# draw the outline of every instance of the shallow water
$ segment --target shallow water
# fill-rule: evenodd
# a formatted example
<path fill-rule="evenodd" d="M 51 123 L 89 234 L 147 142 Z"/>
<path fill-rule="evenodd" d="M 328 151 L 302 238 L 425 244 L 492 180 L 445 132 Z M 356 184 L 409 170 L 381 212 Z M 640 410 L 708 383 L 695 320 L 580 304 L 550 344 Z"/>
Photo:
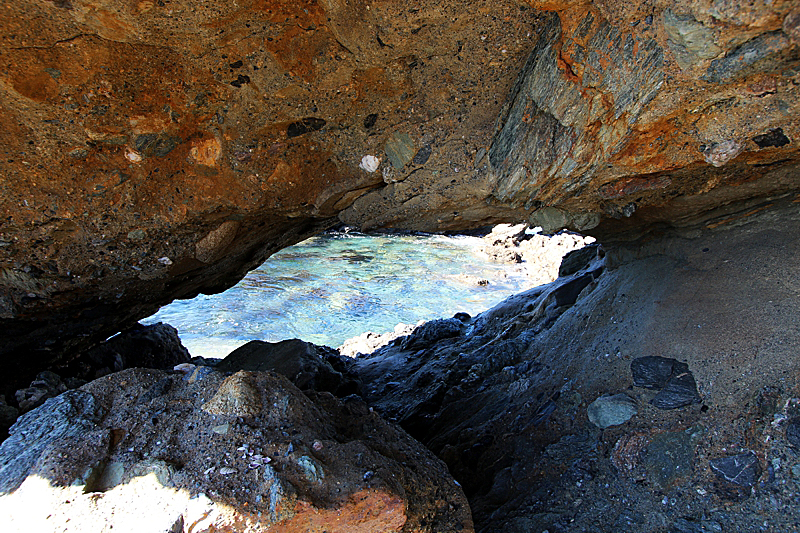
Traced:
<path fill-rule="evenodd" d="M 220 294 L 173 302 L 143 322 L 148 324 L 160 321 L 176 326 L 184 344 L 194 356 L 223 357 L 237 346 L 254 339 L 272 341 L 294 338 L 336 347 L 346 339 L 368 331 L 389 332 L 398 324 L 451 316 L 459 311 L 474 315 L 491 307 L 505 298 L 529 287 L 531 283 L 518 267 L 487 262 L 478 251 L 482 240 L 474 237 L 414 236 L 370 236 L 348 233 L 333 233 L 312 238 L 275 254 L 234 287 Z M 489 285 L 479 286 L 478 280 L 487 280 Z"/>

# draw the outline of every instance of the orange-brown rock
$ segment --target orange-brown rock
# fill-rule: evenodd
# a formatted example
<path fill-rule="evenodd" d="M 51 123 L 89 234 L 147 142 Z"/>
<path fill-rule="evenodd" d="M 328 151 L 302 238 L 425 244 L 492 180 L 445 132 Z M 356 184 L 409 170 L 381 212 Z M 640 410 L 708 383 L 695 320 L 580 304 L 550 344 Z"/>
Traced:
<path fill-rule="evenodd" d="M 179 0 L 22 0 L 0 5 L 0 300 L 0 322 L 4 330 L 0 357 L 11 362 L 10 376 L 73 354 L 149 314 L 171 300 L 225 289 L 277 250 L 341 221 L 368 229 L 389 226 L 430 231 L 463 229 L 501 221 L 527 221 L 549 229 L 566 226 L 610 240 L 634 239 L 651 230 L 701 221 L 718 207 L 798 190 L 798 11 L 790 0 L 738 9 L 732 2 L 677 0 L 642 5 L 611 0 L 435 3 L 245 0 L 233 4 Z M 381 160 L 374 173 L 358 166 L 366 155 Z"/>

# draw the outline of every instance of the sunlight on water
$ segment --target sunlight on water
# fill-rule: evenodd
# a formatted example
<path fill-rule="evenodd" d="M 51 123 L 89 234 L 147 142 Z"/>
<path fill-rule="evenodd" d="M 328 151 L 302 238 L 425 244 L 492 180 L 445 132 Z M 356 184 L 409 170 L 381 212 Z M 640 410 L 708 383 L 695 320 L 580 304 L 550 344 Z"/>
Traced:
<path fill-rule="evenodd" d="M 358 234 L 334 233 L 315 237 L 279 252 L 235 286 L 221 294 L 174 302 L 143 322 L 148 324 L 161 321 L 177 327 L 183 342 L 192 354 L 208 357 L 223 357 L 237 346 L 254 339 L 272 341 L 295 338 L 336 347 L 345 340 L 367 331 L 384 332 L 392 330 L 396 324 L 451 316 L 462 311 L 473 315 L 489 308 L 508 296 L 528 288 L 531 284 L 517 267 L 488 262 L 478 252 L 482 240 L 475 237 L 409 236 L 369 236 Z M 478 285 L 479 280 L 488 280 L 488 285 Z"/>

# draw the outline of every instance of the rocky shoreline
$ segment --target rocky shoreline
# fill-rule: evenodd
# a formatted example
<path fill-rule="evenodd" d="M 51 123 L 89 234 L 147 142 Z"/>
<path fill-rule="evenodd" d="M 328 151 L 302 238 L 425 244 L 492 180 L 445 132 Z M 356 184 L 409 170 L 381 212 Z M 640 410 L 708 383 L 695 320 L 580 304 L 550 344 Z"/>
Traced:
<path fill-rule="evenodd" d="M 252 531 L 290 531 L 302 524 L 310 531 L 337 531 L 325 509 L 337 509 L 350 531 L 468 531 L 491 532 L 630 532 L 792 531 L 800 525 L 800 389 L 797 381 L 795 299 L 781 287 L 800 278 L 796 264 L 785 264 L 783 280 L 758 275 L 765 262 L 780 261 L 775 243 L 782 243 L 781 254 L 798 252 L 787 236 L 800 229 L 800 218 L 790 202 L 780 207 L 698 235 L 665 237 L 653 248 L 639 247 L 634 260 L 629 250 L 593 248 L 582 258 L 563 261 L 572 273 L 511 298 L 475 318 L 462 314 L 390 333 L 373 352 L 350 357 L 306 342 L 250 343 L 221 361 L 184 360 L 168 371 L 131 369 L 113 373 L 52 399 L 21 417 L 0 449 L 0 479 L 3 483 L 5 512 L 41 496 L 33 481 L 44 476 L 74 503 L 55 505 L 48 513 L 77 522 L 82 513 L 112 517 L 129 498 L 164 498 L 166 530 L 181 531 L 204 512 L 215 519 L 206 523 L 224 532 L 237 520 Z M 86 435 L 49 433 L 34 443 L 29 436 L 59 425 L 86 429 Z M 66 400 L 79 418 L 53 422 Z M 366 509 L 379 510 L 386 522 L 372 522 Z M 273 406 L 287 405 L 294 406 L 276 418 Z M 252 478 L 254 472 L 271 468 L 269 476 Z M 99 493 L 105 502 L 87 503 Z"/>

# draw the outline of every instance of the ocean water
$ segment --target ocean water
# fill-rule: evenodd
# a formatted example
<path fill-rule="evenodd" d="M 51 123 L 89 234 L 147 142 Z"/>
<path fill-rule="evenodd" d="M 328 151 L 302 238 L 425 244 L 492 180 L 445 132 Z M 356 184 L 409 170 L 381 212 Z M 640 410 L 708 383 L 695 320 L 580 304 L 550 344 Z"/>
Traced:
<path fill-rule="evenodd" d="M 459 311 L 474 315 L 495 305 L 508 296 L 529 288 L 532 284 L 519 267 L 488 262 L 479 252 L 481 240 L 475 237 L 413 236 L 371 236 L 355 233 L 330 233 L 309 239 L 275 254 L 235 286 L 220 294 L 175 301 L 142 323 L 166 322 L 177 328 L 182 341 L 193 356 L 223 357 L 235 348 L 251 340 L 277 341 L 294 338 L 337 348 L 347 339 L 369 331 L 380 333 L 391 331 L 397 323 L 413 324 L 419 321 L 452 316 Z"/>

